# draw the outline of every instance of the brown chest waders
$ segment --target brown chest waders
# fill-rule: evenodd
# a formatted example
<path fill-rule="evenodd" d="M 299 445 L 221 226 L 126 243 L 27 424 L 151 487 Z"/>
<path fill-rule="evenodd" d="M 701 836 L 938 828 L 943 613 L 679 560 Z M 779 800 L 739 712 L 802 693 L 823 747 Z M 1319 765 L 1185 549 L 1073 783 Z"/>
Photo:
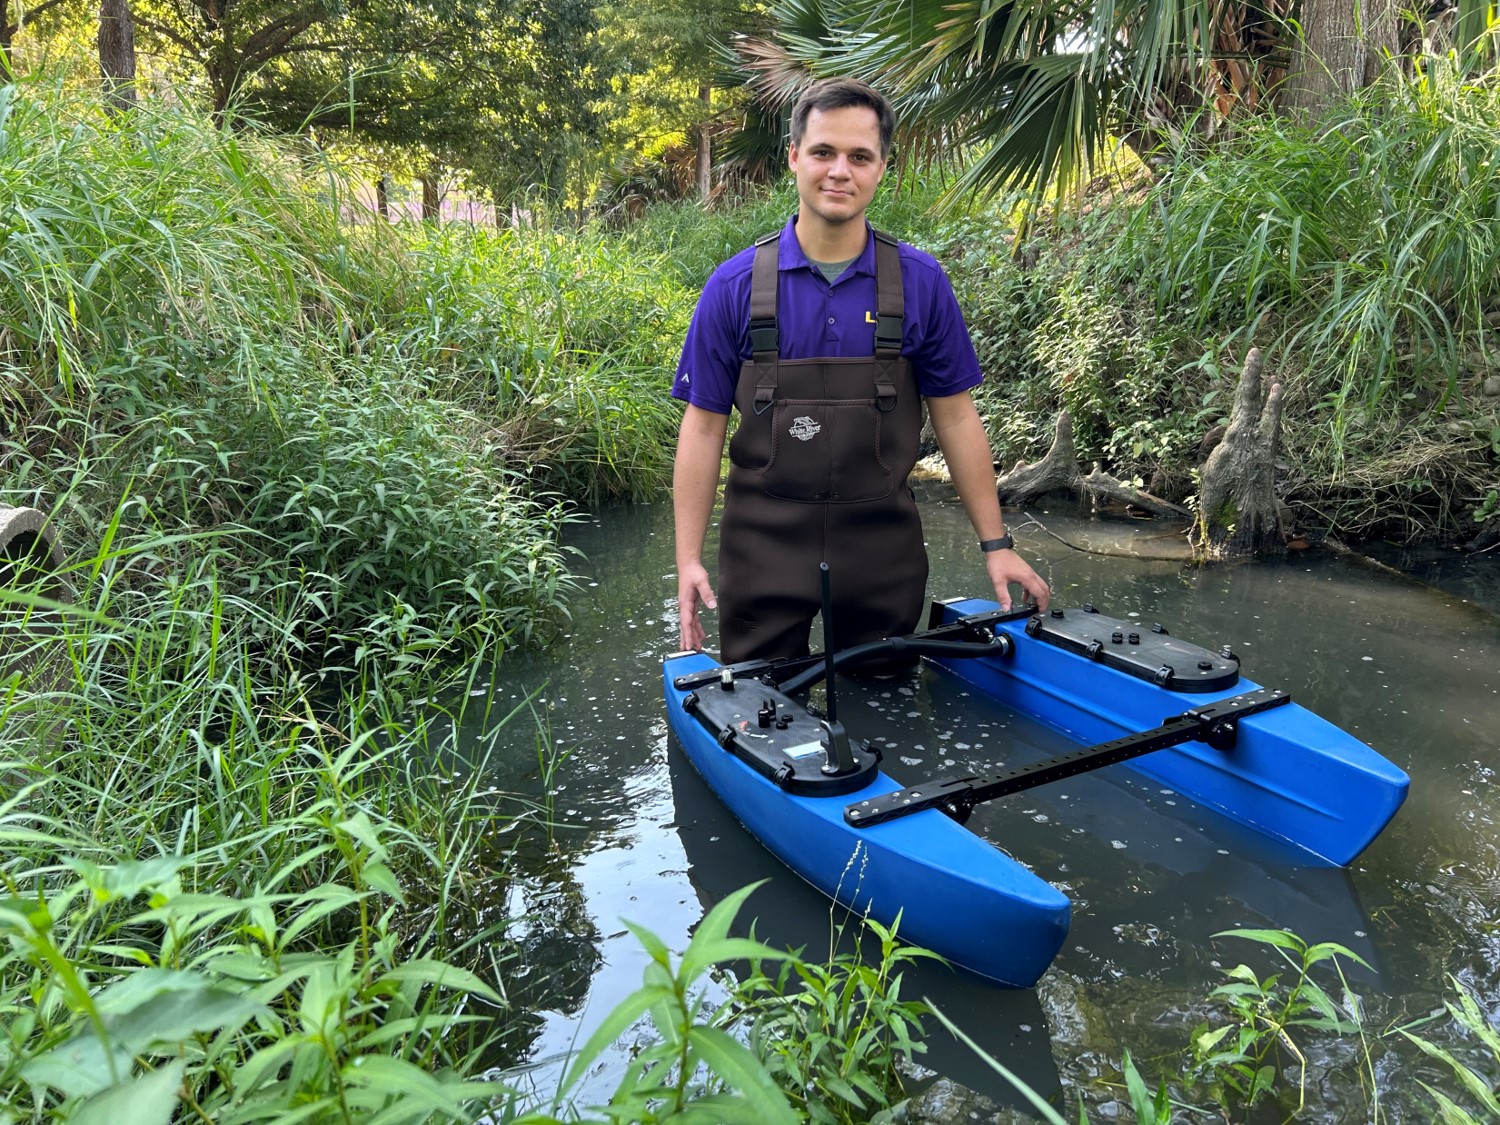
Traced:
<path fill-rule="evenodd" d="M 821 608 L 820 561 L 829 563 L 833 597 L 833 649 L 909 633 L 915 628 L 923 608 L 928 566 L 919 514 L 907 483 L 918 453 L 923 410 L 910 363 L 900 355 L 904 302 L 897 243 L 876 231 L 877 324 L 873 357 L 780 360 L 776 322 L 778 235 L 759 240 L 753 264 L 750 325 L 752 357 L 743 363 L 734 394 L 741 421 L 732 441 L 721 528 L 718 584 L 721 654 L 724 662 L 805 655 L 811 622 Z"/>

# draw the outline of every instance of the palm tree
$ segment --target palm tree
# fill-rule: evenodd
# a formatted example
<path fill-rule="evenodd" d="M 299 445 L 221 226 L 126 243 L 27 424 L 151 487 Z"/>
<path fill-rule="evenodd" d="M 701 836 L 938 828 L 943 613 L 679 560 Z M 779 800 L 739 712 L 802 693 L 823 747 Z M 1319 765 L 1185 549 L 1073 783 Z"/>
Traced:
<path fill-rule="evenodd" d="M 738 65 L 761 104 L 784 111 L 811 79 L 830 74 L 858 75 L 893 93 L 905 128 L 901 139 L 908 158 L 962 152 L 968 158 L 950 196 L 1019 188 L 1064 199 L 1081 190 L 1099 166 L 1113 135 L 1150 162 L 1221 133 L 1240 115 L 1271 105 L 1270 94 L 1286 80 L 1288 67 L 1327 70 L 1332 60 L 1314 57 L 1296 37 L 1300 20 L 1313 24 L 1326 9 L 1357 0 L 874 0 L 777 0 L 770 9 L 776 32 L 770 37 L 740 37 L 732 44 Z M 1450 0 L 1461 32 L 1469 9 L 1493 11 L 1494 0 Z"/>

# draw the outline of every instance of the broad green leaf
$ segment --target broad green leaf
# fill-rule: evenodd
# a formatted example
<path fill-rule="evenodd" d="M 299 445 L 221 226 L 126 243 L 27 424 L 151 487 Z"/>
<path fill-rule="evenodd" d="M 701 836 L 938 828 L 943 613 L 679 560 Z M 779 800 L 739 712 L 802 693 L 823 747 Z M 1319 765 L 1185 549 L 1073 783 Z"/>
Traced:
<path fill-rule="evenodd" d="M 383 860 L 385 856 L 385 848 L 378 831 L 365 812 L 361 811 L 350 818 L 338 823 L 335 827 L 363 844 L 376 859 Z"/>
<path fill-rule="evenodd" d="M 194 1035 L 242 1025 L 265 1010 L 265 1006 L 245 995 L 204 985 L 191 991 L 178 990 L 161 993 L 143 1001 L 127 1013 L 106 1021 L 110 1034 L 126 1049 L 137 1054 L 152 1046 L 183 1041 Z"/>
<path fill-rule="evenodd" d="M 0 901 L 0 928 L 10 928 L 29 933 L 43 932 L 52 925 L 52 920 L 45 904 L 34 899 L 10 898 Z"/>
<path fill-rule="evenodd" d="M 337 884 L 323 884 L 297 897 L 300 902 L 305 902 L 294 921 L 285 927 L 280 940 L 283 946 L 291 944 L 295 938 L 329 915 L 354 903 L 364 896 L 347 887 Z"/>
<path fill-rule="evenodd" d="M 822 1077 L 822 1086 L 845 1102 L 861 1111 L 866 1108 L 864 1102 L 852 1084 L 840 1075 L 834 1074 L 827 1074 Z"/>
<path fill-rule="evenodd" d="M 73 1125 L 164 1125 L 169 1125 L 178 1102 L 178 1093 L 186 1066 L 186 1061 L 176 1060 L 129 1083 L 115 1086 L 92 1097 L 82 1104 L 70 1119 Z"/>
<path fill-rule="evenodd" d="M 664 968 L 670 965 L 670 953 L 664 942 L 651 931 L 628 920 L 622 920 L 626 926 L 641 944 L 651 958 L 653 963 Z"/>
<path fill-rule="evenodd" d="M 1157 1122 L 1162 1120 L 1158 1115 L 1153 1097 L 1143 1078 L 1138 1071 L 1128 1050 L 1123 1053 L 1122 1067 L 1133 1110 L 1138 1123 Z"/>
<path fill-rule="evenodd" d="M 728 937 L 731 927 L 745 900 L 767 881 L 762 880 L 737 889 L 714 906 L 696 926 L 688 947 L 683 955 L 680 971 L 684 986 L 689 985 L 711 964 L 729 959 L 737 955 L 721 952 L 719 947 Z"/>
<path fill-rule="evenodd" d="M 564 1089 L 571 1088 L 602 1051 L 610 1045 L 641 1018 L 652 1005 L 670 997 L 664 997 L 660 988 L 647 986 L 637 990 L 616 1005 L 595 1030 L 573 1059 L 563 1083 Z"/>
<path fill-rule="evenodd" d="M 1428 1055 L 1445 1063 L 1459 1082 L 1484 1108 L 1493 1117 L 1500 1117 L 1500 1101 L 1488 1082 L 1445 1050 L 1402 1029 L 1402 1034 Z"/>
<path fill-rule="evenodd" d="M 404 904 L 406 900 L 398 881 L 388 866 L 381 862 L 368 862 L 361 870 L 361 877 L 370 887 Z"/>
<path fill-rule="evenodd" d="M 381 979 L 402 983 L 415 982 L 452 989 L 459 989 L 481 997 L 498 1006 L 504 1006 L 506 1002 L 502 996 L 471 971 L 438 960 L 421 958 L 403 962 L 385 973 Z"/>
<path fill-rule="evenodd" d="M 129 861 L 109 866 L 102 870 L 101 885 L 108 898 L 130 898 L 145 890 L 155 888 L 176 878 L 178 872 L 192 861 L 182 856 L 163 856 L 143 861 Z"/>
<path fill-rule="evenodd" d="M 1439 1090 L 1419 1080 L 1419 1083 L 1439 1107 L 1439 1120 L 1445 1125 L 1481 1125 L 1480 1121 Z"/>
<path fill-rule="evenodd" d="M 1194 1048 L 1203 1054 L 1210 1051 L 1233 1029 L 1233 1025 L 1226 1025 L 1215 1030 L 1205 1032 L 1194 1038 Z"/>
<path fill-rule="evenodd" d="M 695 1098 L 680 1111 L 669 1119 L 672 1125 L 764 1125 L 781 1118 L 768 1118 L 762 1106 L 752 1099 L 737 1095 L 717 1094 Z M 789 1121 L 798 1121 L 794 1113 Z"/>
<path fill-rule="evenodd" d="M 1355 952 L 1338 943 L 1326 942 L 1308 947 L 1304 956 L 1306 964 L 1311 965 L 1336 957 L 1341 957 L 1354 962 L 1366 968 L 1370 968 L 1369 964 Z"/>
<path fill-rule="evenodd" d="M 1233 929 L 1214 933 L 1213 938 L 1235 937 L 1293 951 L 1300 955 L 1307 948 L 1305 943 L 1295 935 L 1283 930 L 1255 929 Z"/>
<path fill-rule="evenodd" d="M 20 1067 L 20 1075 L 30 1083 L 49 1086 L 68 1096 L 92 1095 L 128 1079 L 132 1072 L 133 1061 L 129 1053 L 117 1047 L 109 1049 L 92 1033 L 87 1033 L 29 1060 Z"/>
<path fill-rule="evenodd" d="M 335 965 L 326 962 L 316 966 L 308 973 L 298 1010 L 298 1015 L 304 1030 L 314 1034 L 321 1034 L 338 1015 L 338 1009 L 344 994 L 336 982 Z"/>
<path fill-rule="evenodd" d="M 740 1092 L 756 1106 L 765 1125 L 796 1125 L 797 1119 L 784 1095 L 768 1074 L 763 1063 L 741 1043 L 720 1029 L 695 1025 L 688 1031 L 688 1041 L 709 1068 L 728 1085 Z"/>

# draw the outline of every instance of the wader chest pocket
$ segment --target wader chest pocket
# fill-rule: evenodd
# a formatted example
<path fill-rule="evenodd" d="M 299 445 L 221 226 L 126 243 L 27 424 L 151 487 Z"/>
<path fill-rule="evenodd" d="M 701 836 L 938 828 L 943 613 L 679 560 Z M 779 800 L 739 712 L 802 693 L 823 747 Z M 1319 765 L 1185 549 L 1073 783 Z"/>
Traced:
<path fill-rule="evenodd" d="M 763 426 L 769 417 L 769 451 L 759 475 L 766 494 L 783 499 L 811 503 L 857 503 L 884 498 L 892 493 L 896 482 L 882 447 L 884 415 L 876 408 L 875 400 L 785 400 L 776 401 L 773 410 L 755 421 Z"/>

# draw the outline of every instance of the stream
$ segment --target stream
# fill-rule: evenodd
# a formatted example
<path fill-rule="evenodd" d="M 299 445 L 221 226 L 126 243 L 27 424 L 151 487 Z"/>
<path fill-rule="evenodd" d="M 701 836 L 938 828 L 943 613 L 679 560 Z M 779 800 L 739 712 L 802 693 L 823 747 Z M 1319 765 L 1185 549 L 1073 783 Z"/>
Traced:
<path fill-rule="evenodd" d="M 1205 998 L 1240 961 L 1264 974 L 1273 964 L 1262 946 L 1213 935 L 1236 927 L 1285 928 L 1310 941 L 1338 941 L 1369 963 L 1345 966 L 1373 1039 L 1442 1005 L 1450 974 L 1474 991 L 1492 1018 L 1500 1005 L 1500 786 L 1500 558 L 1440 557 L 1412 567 L 1423 581 L 1353 556 L 1313 549 L 1279 561 L 1196 567 L 1185 560 L 1179 531 L 1045 505 L 1006 514 L 1021 550 L 1052 586 L 1055 606 L 1093 604 L 1108 615 L 1167 625 L 1172 633 L 1214 650 L 1229 643 L 1254 681 L 1289 690 L 1297 701 L 1364 740 L 1411 775 L 1411 796 L 1385 833 L 1348 869 L 1320 868 L 1118 766 L 980 807 L 968 825 L 1070 895 L 1073 925 L 1059 957 L 1034 990 L 1009 991 L 932 963 L 909 970 L 903 996 L 926 996 L 995 1057 L 1061 1108 L 1064 1090 L 1114 1076 L 1127 1049 L 1153 1085 L 1203 1019 L 1219 1019 Z M 640 980 L 648 957 L 622 920 L 645 926 L 679 952 L 707 909 L 737 887 L 762 879 L 736 930 L 825 958 L 839 913 L 749 838 L 669 743 L 661 696 L 660 656 L 678 647 L 670 506 L 617 507 L 569 530 L 584 578 L 564 640 L 544 651 L 508 657 L 490 691 L 494 707 L 523 709 L 489 767 L 499 787 L 536 790 L 539 759 L 554 753 L 556 841 L 509 893 L 524 954 L 513 971 L 525 1079 L 542 1095 L 557 1089 L 566 1056 Z M 894 682 L 840 686 L 840 716 L 853 734 L 881 742 L 889 772 L 907 784 L 942 771 L 993 769 L 1011 746 L 1053 755 L 1072 745 L 927 667 Z M 1358 1037 L 1306 1036 L 1305 1121 L 1370 1121 Z M 971 528 L 951 492 L 929 485 L 922 497 L 934 597 L 988 596 Z M 1375 1092 L 1393 1120 L 1433 1117 L 1417 1077 L 1461 1097 L 1451 1076 L 1400 1041 L 1374 1070 Z M 1011 1106 L 1020 1099 L 969 1051 L 938 1029 L 921 1064 Z M 606 1099 L 628 1059 L 628 1036 L 582 1083 L 580 1104 Z"/>

